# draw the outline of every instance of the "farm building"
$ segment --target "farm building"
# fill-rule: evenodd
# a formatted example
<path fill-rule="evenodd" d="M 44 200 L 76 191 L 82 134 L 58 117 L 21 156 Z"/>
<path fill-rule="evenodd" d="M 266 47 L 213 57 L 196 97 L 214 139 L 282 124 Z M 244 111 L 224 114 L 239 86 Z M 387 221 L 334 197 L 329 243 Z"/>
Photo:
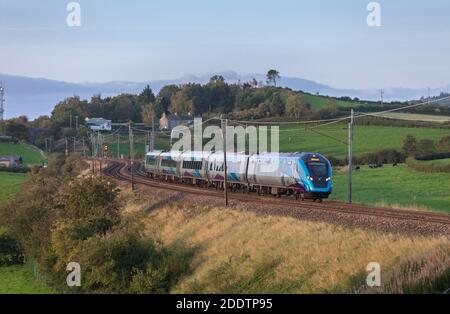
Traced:
<path fill-rule="evenodd" d="M 194 121 L 192 116 L 188 115 L 189 116 L 182 116 L 175 114 L 169 114 L 163 113 L 162 117 L 160 118 L 159 123 L 160 130 L 171 130 L 175 127 L 181 125 L 190 126 L 192 125 Z"/>
<path fill-rule="evenodd" d="M 20 167 L 23 165 L 23 160 L 21 156 L 0 156 L 0 167 L 5 167 L 9 168 Z"/>
<path fill-rule="evenodd" d="M 103 118 L 86 118 L 86 123 L 89 128 L 94 131 L 111 131 L 112 126 L 111 122 L 112 124 L 111 120 L 107 120 Z"/>

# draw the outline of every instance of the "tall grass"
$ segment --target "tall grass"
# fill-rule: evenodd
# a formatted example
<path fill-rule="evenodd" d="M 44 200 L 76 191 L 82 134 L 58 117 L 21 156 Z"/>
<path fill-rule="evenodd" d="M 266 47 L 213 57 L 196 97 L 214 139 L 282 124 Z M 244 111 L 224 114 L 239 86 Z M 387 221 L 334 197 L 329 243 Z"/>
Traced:
<path fill-rule="evenodd" d="M 443 248 L 450 245 L 449 238 L 412 238 L 400 235 L 384 234 L 358 229 L 350 229 L 325 223 L 301 221 L 292 218 L 276 217 L 263 217 L 256 214 L 242 211 L 211 207 L 183 205 L 176 203 L 162 204 L 158 209 L 153 206 L 146 221 L 146 232 L 168 244 L 183 240 L 196 249 L 192 262 L 192 273 L 181 281 L 171 292 L 192 293 L 330 293 L 361 291 L 366 292 L 438 292 L 447 283 L 442 278 L 449 268 L 448 258 L 443 258 Z M 382 268 L 383 287 L 378 289 L 358 289 L 367 277 L 366 267 L 369 262 L 379 262 Z M 414 263 L 425 263 L 425 268 L 416 268 Z"/>
<path fill-rule="evenodd" d="M 366 288 L 362 290 L 363 292 L 382 293 L 436 293 L 443 292 L 450 288 L 450 246 L 437 247 L 436 250 L 419 255 L 407 258 L 401 263 L 397 265 L 392 269 L 387 281 L 383 286 L 372 290 Z"/>

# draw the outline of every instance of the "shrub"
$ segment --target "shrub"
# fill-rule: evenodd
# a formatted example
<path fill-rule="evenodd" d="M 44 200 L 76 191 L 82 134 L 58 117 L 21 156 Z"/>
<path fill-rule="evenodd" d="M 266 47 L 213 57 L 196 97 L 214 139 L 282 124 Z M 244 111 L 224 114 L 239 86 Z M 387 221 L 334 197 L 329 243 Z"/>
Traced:
<path fill-rule="evenodd" d="M 81 179 L 75 179 L 68 184 L 66 188 L 64 188 L 59 197 L 61 210 L 59 212 L 59 216 L 72 221 L 82 228 L 85 228 L 86 238 L 91 235 L 96 234 L 104 235 L 111 227 L 119 223 L 120 220 L 118 211 L 119 205 L 116 199 L 119 191 L 114 183 L 103 177 L 89 177 Z"/>
<path fill-rule="evenodd" d="M 18 244 L 16 240 L 11 237 L 4 232 L 0 230 L 0 266 L 18 264 L 23 263 L 23 256 Z"/>

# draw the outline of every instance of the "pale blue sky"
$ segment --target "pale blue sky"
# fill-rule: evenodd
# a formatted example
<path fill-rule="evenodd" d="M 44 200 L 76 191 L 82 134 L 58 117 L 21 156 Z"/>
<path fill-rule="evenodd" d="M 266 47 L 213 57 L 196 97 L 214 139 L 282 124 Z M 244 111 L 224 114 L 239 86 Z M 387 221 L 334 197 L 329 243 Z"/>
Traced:
<path fill-rule="evenodd" d="M 180 0 L 144 0 L 140 1 L 80 0 L 82 25 L 78 29 L 66 26 L 66 5 L 71 1 L 55 0 L 0 0 L 0 72 L 5 73 L 72 81 L 150 80 L 176 78 L 186 74 L 203 74 L 207 72 L 234 70 L 241 73 L 263 73 L 270 68 L 276 68 L 285 76 L 302 77 L 337 87 L 354 88 L 396 86 L 413 87 L 435 87 L 450 84 L 450 0 L 392 0 L 378 1 L 382 7 L 382 27 L 370 28 L 366 23 L 368 0 Z"/>

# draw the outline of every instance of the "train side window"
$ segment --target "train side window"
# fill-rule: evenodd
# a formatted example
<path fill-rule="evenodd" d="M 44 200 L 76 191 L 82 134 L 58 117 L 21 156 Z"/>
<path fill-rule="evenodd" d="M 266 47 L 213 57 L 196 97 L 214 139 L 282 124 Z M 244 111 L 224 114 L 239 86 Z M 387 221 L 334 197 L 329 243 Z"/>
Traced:
<path fill-rule="evenodd" d="M 202 161 L 183 161 L 183 168 L 187 169 L 198 170 L 202 169 Z"/>
<path fill-rule="evenodd" d="M 156 158 L 152 157 L 147 157 L 147 165 L 150 166 L 156 166 Z"/>

